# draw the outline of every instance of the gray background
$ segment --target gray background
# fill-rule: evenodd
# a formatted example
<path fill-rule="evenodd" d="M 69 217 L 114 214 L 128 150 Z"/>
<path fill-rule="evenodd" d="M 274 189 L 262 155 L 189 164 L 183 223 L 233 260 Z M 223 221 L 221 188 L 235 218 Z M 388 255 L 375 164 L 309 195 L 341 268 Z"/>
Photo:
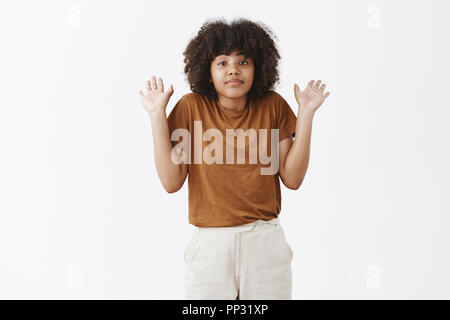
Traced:
<path fill-rule="evenodd" d="M 281 81 L 276 89 L 288 102 L 296 114 L 298 109 L 293 92 L 294 81 L 303 88 L 310 79 L 323 79 L 331 95 L 317 112 L 313 124 L 310 165 L 302 187 L 294 191 L 282 186 L 282 210 L 279 217 L 293 251 L 293 299 L 413 299 L 450 298 L 449 219 L 448 183 L 449 179 L 449 91 L 445 82 L 449 69 L 449 1 L 231 1 L 223 2 L 201 1 L 172 2 L 154 1 L 31 1 L 2 1 L 0 5 L 0 29 L 2 44 L 0 63 L 0 298 L 116 299 L 183 299 L 183 252 L 191 236 L 192 226 L 188 224 L 187 182 L 178 193 L 166 194 L 158 178 L 154 163 L 150 120 L 140 102 L 138 92 L 152 75 L 161 76 L 167 86 L 173 83 L 175 91 L 167 108 L 167 115 L 180 97 L 190 91 L 183 74 L 183 49 L 207 18 L 224 17 L 229 21 L 241 17 L 263 22 L 272 28 L 279 40 Z"/>

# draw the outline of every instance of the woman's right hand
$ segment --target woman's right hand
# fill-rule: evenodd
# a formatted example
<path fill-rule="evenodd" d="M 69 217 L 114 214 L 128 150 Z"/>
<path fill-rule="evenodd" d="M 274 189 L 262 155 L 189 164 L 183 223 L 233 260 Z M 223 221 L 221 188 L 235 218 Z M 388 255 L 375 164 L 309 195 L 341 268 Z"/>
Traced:
<path fill-rule="evenodd" d="M 144 95 L 143 91 L 139 91 L 142 103 L 144 107 L 150 116 L 154 112 L 162 112 L 165 116 L 165 110 L 170 98 L 174 91 L 172 85 L 170 85 L 170 89 L 164 93 L 164 88 L 162 78 L 158 77 L 158 83 L 154 75 L 151 82 L 146 80 L 146 92 Z"/>

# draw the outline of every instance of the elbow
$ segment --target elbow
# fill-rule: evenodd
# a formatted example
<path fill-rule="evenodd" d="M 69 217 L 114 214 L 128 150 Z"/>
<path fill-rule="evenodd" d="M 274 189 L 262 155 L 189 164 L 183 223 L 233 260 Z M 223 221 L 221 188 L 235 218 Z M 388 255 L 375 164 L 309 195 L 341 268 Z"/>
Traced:
<path fill-rule="evenodd" d="M 177 192 L 179 189 L 175 189 L 165 188 L 165 191 L 170 194 Z"/>
<path fill-rule="evenodd" d="M 289 189 L 294 190 L 298 190 L 300 186 L 301 185 L 296 185 L 294 186 L 287 186 Z"/>
<path fill-rule="evenodd" d="M 179 179 L 177 178 L 171 179 L 167 182 L 162 184 L 166 192 L 170 194 L 170 193 L 174 193 L 178 191 L 182 188 L 183 185 L 187 175 L 185 173 L 184 177 L 183 177 Z"/>
<path fill-rule="evenodd" d="M 300 188 L 301 184 L 296 185 L 293 189 L 294 190 L 298 190 Z"/>
<path fill-rule="evenodd" d="M 182 186 L 167 185 L 163 185 L 164 188 L 167 193 L 171 194 L 177 192 L 181 187 Z"/>
<path fill-rule="evenodd" d="M 299 181 L 294 183 L 288 184 L 286 184 L 286 187 L 292 190 L 298 190 L 302 184 L 303 180 L 301 180 Z"/>

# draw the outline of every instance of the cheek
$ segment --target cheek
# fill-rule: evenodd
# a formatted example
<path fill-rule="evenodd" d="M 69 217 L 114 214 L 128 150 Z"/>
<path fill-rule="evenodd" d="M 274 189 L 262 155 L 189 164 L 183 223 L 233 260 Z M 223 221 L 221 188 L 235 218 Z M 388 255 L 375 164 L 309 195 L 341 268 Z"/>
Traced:
<path fill-rule="evenodd" d="M 222 73 L 220 71 L 216 70 L 212 70 L 211 75 L 214 80 L 215 81 L 219 82 L 224 77 Z"/>
<path fill-rule="evenodd" d="M 254 72 L 251 72 L 247 73 L 247 79 L 249 79 L 249 82 L 253 82 L 254 80 Z"/>
<path fill-rule="evenodd" d="M 246 73 L 247 77 L 252 78 L 254 77 L 254 68 L 250 68 L 246 70 Z"/>

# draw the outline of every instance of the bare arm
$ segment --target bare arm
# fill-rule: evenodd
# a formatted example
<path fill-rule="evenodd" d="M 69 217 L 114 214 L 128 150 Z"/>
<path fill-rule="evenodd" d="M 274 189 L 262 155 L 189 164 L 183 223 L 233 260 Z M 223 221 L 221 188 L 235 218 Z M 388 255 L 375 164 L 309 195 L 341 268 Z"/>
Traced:
<path fill-rule="evenodd" d="M 295 83 L 294 89 L 296 99 L 299 105 L 298 117 L 297 118 L 295 139 L 293 143 L 291 138 L 283 140 L 280 144 L 280 176 L 283 182 L 288 188 L 296 190 L 300 187 L 306 174 L 308 168 L 310 157 L 310 146 L 311 140 L 312 124 L 315 113 L 329 95 L 329 92 L 324 93 L 325 84 L 324 83 L 319 87 L 321 80 L 315 81 L 311 80 L 303 92 Z"/>
<path fill-rule="evenodd" d="M 154 149 L 154 156 L 157 172 L 162 184 L 166 191 L 170 193 L 178 191 L 182 187 L 187 175 L 187 165 L 184 163 L 177 164 L 172 161 L 171 156 L 173 147 L 172 146 L 170 138 L 167 118 L 166 118 L 165 114 L 154 112 L 150 115 L 152 130 Z"/>
<path fill-rule="evenodd" d="M 164 89 L 162 79 L 158 77 L 158 85 L 153 75 L 151 83 L 147 80 L 147 90 L 146 94 L 140 91 L 141 100 L 150 117 L 152 130 L 154 149 L 154 158 L 158 176 L 164 188 L 169 194 L 177 191 L 182 187 L 187 175 L 187 166 L 184 162 L 178 164 L 172 161 L 172 146 L 170 138 L 168 122 L 166 115 L 166 108 L 171 95 L 173 94 L 173 88 L 171 84 L 170 90 L 164 93 Z"/>
<path fill-rule="evenodd" d="M 302 183 L 307 171 L 310 157 L 310 146 L 312 126 L 313 118 L 314 114 L 309 112 L 303 115 L 299 115 L 297 120 L 295 140 L 292 144 L 292 137 L 283 140 L 280 144 L 280 176 L 284 184 L 289 188 L 295 190 L 299 188 Z"/>

